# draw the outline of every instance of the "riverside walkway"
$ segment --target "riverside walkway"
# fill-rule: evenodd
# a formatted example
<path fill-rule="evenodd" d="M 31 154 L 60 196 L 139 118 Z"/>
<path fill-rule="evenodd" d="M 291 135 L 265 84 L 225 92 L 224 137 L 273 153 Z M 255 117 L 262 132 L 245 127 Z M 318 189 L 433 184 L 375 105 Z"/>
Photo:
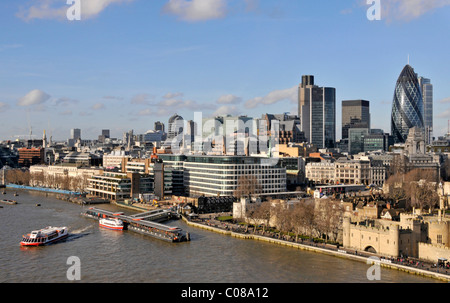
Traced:
<path fill-rule="evenodd" d="M 348 249 L 329 244 L 319 243 L 309 240 L 302 240 L 296 241 L 292 237 L 286 238 L 278 238 L 279 233 L 270 233 L 264 234 L 256 233 L 252 233 L 248 231 L 240 225 L 221 222 L 213 219 L 207 220 L 190 220 L 183 216 L 182 219 L 190 226 L 207 230 L 242 239 L 247 239 L 261 241 L 288 247 L 326 254 L 332 256 L 344 258 L 369 264 L 373 264 L 375 261 L 369 258 L 374 257 L 379 258 L 377 262 L 381 267 L 399 270 L 409 273 L 436 279 L 450 283 L 450 269 L 435 267 L 433 263 L 429 263 L 417 260 L 401 258 L 388 258 L 376 254 Z"/>

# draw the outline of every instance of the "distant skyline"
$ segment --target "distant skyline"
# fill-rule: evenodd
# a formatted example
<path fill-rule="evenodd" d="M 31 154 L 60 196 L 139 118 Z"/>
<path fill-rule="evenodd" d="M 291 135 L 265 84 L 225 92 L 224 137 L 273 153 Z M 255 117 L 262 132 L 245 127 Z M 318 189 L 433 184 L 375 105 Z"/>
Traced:
<path fill-rule="evenodd" d="M 434 89 L 434 137 L 442 136 L 447 132 L 450 115 L 450 56 L 450 0 L 381 0 L 381 20 L 369 21 L 366 14 L 370 6 L 365 0 L 328 1 L 208 0 L 82 0 L 81 21 L 68 21 L 66 15 L 69 6 L 66 0 L 41 0 L 27 1 L 3 0 L 0 4 L 0 140 L 27 138 L 31 127 L 36 138 L 41 138 L 44 131 L 55 140 L 69 139 L 71 129 L 80 128 L 82 139 L 97 139 L 104 129 L 111 129 L 111 137 L 121 138 L 123 133 L 132 129 L 136 135 L 154 128 L 154 122 L 161 121 L 167 126 L 168 118 L 176 113 L 187 119 L 194 119 L 194 112 L 202 112 L 204 117 L 220 114 L 243 115 L 259 118 L 266 113 L 298 113 L 298 88 L 302 75 L 314 75 L 316 85 L 336 88 L 337 139 L 341 139 L 342 100 L 370 100 L 371 126 L 389 132 L 392 101 L 397 78 L 408 61 L 418 75 L 430 79 Z"/>

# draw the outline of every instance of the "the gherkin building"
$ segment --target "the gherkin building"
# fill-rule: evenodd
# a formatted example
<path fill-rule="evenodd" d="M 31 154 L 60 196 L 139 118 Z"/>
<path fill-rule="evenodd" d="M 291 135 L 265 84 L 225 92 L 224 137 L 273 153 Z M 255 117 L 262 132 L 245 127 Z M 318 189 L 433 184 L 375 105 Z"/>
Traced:
<path fill-rule="evenodd" d="M 424 128 L 423 113 L 423 99 L 417 75 L 414 70 L 410 65 L 406 65 L 399 76 L 395 89 L 392 108 L 391 123 L 391 135 L 393 136 L 396 143 L 405 143 L 410 128 L 415 127 Z"/>

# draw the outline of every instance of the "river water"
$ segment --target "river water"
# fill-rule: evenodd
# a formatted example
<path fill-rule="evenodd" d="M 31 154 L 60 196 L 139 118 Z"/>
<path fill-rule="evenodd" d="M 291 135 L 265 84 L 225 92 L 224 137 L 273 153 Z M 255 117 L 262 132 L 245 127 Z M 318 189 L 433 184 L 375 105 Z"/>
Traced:
<path fill-rule="evenodd" d="M 112 231 L 99 228 L 97 221 L 81 216 L 82 206 L 57 199 L 42 193 L 22 191 L 15 198 L 11 189 L 2 198 L 18 200 L 18 205 L 4 205 L 0 210 L 0 283 L 19 282 L 56 282 L 61 283 L 70 282 L 67 272 L 73 263 L 66 262 L 73 256 L 79 258 L 81 276 L 79 282 L 100 283 L 110 282 L 165 283 L 345 283 L 361 283 L 372 282 L 367 279 L 367 272 L 370 266 L 364 263 L 250 240 L 243 240 L 188 226 L 182 221 L 171 221 L 169 225 L 177 226 L 190 233 L 191 242 L 169 243 L 129 231 Z M 24 248 L 19 245 L 22 235 L 47 226 L 68 226 L 70 235 L 66 240 L 43 247 Z M 381 268 L 381 283 L 418 283 L 439 281 L 394 270 Z M 120 210 L 130 215 L 134 212 L 107 204 L 97 207 L 110 210 Z"/>

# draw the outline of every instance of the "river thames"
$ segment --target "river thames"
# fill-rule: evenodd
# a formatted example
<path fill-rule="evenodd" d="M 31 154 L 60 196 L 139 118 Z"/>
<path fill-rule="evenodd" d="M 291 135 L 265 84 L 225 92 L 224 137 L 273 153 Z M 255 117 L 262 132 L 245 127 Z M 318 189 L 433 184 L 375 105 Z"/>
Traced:
<path fill-rule="evenodd" d="M 367 272 L 370 266 L 364 263 L 275 245 L 258 241 L 243 240 L 188 226 L 182 221 L 170 221 L 169 225 L 177 226 L 190 233 L 191 242 L 169 243 L 129 231 L 114 231 L 99 228 L 98 222 L 80 215 L 83 209 L 87 207 L 60 200 L 42 193 L 21 191 L 17 197 L 13 196 L 14 191 L 8 188 L 2 198 L 16 200 L 18 205 L 4 205 L 0 210 L 1 231 L 0 235 L 0 283 L 55 283 L 73 282 L 67 278 L 71 263 L 67 263 L 70 257 L 77 257 L 80 262 L 80 279 L 76 282 L 97 283 L 225 283 L 374 283 L 367 279 Z M 70 235 L 66 240 L 48 246 L 25 248 L 19 245 L 22 235 L 47 226 L 68 226 Z M 378 282 L 389 283 L 438 283 L 439 281 L 390 269 L 381 268 L 381 278 Z M 120 210 L 130 215 L 134 212 L 106 204 L 97 207 L 110 210 Z"/>

